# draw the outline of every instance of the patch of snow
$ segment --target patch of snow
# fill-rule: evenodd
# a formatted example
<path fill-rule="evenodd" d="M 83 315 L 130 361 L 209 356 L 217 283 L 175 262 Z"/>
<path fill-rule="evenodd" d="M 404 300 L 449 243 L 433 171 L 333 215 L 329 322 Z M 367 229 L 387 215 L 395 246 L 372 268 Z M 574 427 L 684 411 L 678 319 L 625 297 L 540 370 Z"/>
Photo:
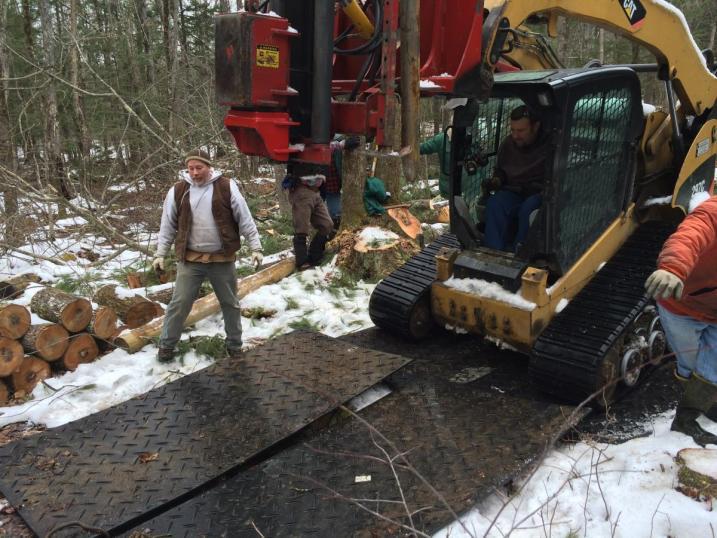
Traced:
<path fill-rule="evenodd" d="M 451 277 L 443 283 L 448 287 L 453 288 L 464 292 L 474 294 L 486 298 L 502 302 L 523 310 L 531 311 L 536 308 L 536 304 L 523 298 L 518 294 L 509 292 L 497 283 L 487 281 L 480 279 L 462 279 Z"/>
<path fill-rule="evenodd" d="M 298 30 L 297 30 L 291 26 L 288 27 L 288 32 L 292 33 L 293 34 L 297 34 L 299 33 Z"/>
<path fill-rule="evenodd" d="M 448 331 L 453 332 L 457 334 L 468 334 L 468 332 L 465 328 L 451 325 L 449 324 L 445 324 L 444 328 Z"/>
<path fill-rule="evenodd" d="M 555 313 L 559 313 L 560 312 L 569 304 L 569 300 L 565 298 L 561 298 L 557 305 L 556 304 Z"/>
<path fill-rule="evenodd" d="M 683 537 L 712 536 L 712 531 L 717 525 L 717 512 L 712 511 L 708 502 L 698 502 L 676 490 L 678 467 L 673 459 L 681 448 L 698 446 L 689 437 L 669 430 L 674 410 L 652 418 L 646 427 L 653 432 L 650 436 L 638 438 L 617 445 L 580 443 L 562 446 L 550 452 L 535 473 L 519 486 L 519 492 L 510 498 L 493 495 L 460 518 L 464 528 L 457 521 L 435 534 L 435 538 L 467 538 L 471 536 L 530 538 L 542 536 L 582 536 L 593 537 L 612 536 L 638 538 L 665 536 Z"/>
<path fill-rule="evenodd" d="M 683 30 L 685 34 L 689 39 L 695 52 L 699 58 L 703 66 L 707 69 L 706 61 L 700 49 L 695 41 L 683 12 L 675 6 L 665 0 L 654 0 L 655 3 L 660 5 L 677 16 L 683 27 Z"/>
<path fill-rule="evenodd" d="M 668 195 L 668 196 L 649 198 L 642 204 L 642 208 L 643 208 L 655 205 L 667 205 L 671 204 L 672 200 L 672 195 Z"/>
<path fill-rule="evenodd" d="M 693 471 L 700 474 L 714 477 L 717 470 L 717 450 L 711 449 L 700 449 L 698 450 L 687 450 L 680 453 L 680 456 L 688 467 Z"/>
<path fill-rule="evenodd" d="M 87 224 L 86 218 L 78 217 L 72 217 L 68 218 L 62 219 L 56 221 L 55 224 L 56 226 L 63 227 L 77 226 Z"/>
<path fill-rule="evenodd" d="M 420 88 L 423 89 L 441 89 L 442 87 L 434 82 L 430 80 L 426 79 L 422 79 L 421 81 L 420 79 Z"/>
<path fill-rule="evenodd" d="M 394 241 L 400 238 L 395 232 L 378 227 L 373 226 L 369 226 L 364 228 L 359 235 L 359 240 L 361 240 L 367 244 L 375 242 L 381 243 Z"/>
<path fill-rule="evenodd" d="M 642 102 L 643 116 L 647 116 L 657 110 L 657 106 L 648 103 Z"/>
<path fill-rule="evenodd" d="M 301 152 L 303 152 L 305 148 L 305 144 L 299 143 L 295 144 L 290 144 L 289 147 L 290 150 L 295 150 Z"/>

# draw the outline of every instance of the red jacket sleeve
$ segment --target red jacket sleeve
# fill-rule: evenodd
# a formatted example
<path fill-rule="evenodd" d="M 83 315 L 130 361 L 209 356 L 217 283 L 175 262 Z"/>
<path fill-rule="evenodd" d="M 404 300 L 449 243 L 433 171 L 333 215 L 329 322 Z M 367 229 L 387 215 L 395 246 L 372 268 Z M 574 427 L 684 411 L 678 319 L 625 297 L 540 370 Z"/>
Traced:
<path fill-rule="evenodd" d="M 658 259 L 658 268 L 666 270 L 676 275 L 683 281 L 687 279 L 703 253 L 714 245 L 717 238 L 717 195 L 699 205 L 691 214 L 685 218 L 678 228 L 668 239 L 665 243 Z"/>

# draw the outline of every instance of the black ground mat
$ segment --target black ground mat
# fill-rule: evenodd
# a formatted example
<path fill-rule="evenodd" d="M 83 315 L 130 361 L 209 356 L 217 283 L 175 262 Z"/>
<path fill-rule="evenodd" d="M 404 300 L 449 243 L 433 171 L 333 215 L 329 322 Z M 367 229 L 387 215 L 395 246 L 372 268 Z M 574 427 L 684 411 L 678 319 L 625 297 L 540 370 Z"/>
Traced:
<path fill-rule="evenodd" d="M 393 392 L 359 413 L 360 419 L 346 417 L 319 431 L 306 430 L 288 446 L 260 464 L 247 467 L 221 481 L 216 487 L 133 529 L 148 536 L 197 537 L 368 537 L 409 536 L 409 531 L 403 525 L 431 534 L 455 518 L 446 505 L 459 514 L 496 489 L 503 491 L 541 455 L 550 437 L 564 430 L 572 407 L 560 407 L 536 393 L 527 381 L 527 359 L 473 338 L 444 335 L 420 344 L 409 344 L 374 329 L 343 338 L 361 345 L 404 354 L 416 360 L 385 380 Z M 404 453 L 411 468 L 396 453 Z"/>
<path fill-rule="evenodd" d="M 66 523 L 77 522 L 109 532 L 163 508 L 186 495 L 279 442 L 406 364 L 409 359 L 367 349 L 316 333 L 296 332 L 276 338 L 249 352 L 238 362 L 228 359 L 117 406 L 0 449 L 0 489 L 36 534 L 43 536 Z M 52 534 L 53 538 L 86 535 L 77 525 Z"/>

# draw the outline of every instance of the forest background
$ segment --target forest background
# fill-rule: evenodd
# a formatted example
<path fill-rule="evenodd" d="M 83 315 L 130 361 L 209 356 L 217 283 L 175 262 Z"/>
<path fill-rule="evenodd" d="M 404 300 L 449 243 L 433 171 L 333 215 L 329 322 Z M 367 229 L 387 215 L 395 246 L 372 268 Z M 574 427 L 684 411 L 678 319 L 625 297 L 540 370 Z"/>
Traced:
<path fill-rule="evenodd" d="M 27 243 L 38 219 L 51 223 L 54 218 L 80 213 L 119 243 L 124 239 L 109 220 L 117 203 L 136 205 L 135 214 L 125 213 L 125 218 L 144 220 L 146 224 L 158 224 L 162 197 L 175 177 L 182 153 L 196 146 L 210 147 L 244 183 L 261 173 L 281 177 L 283 169 L 262 159 L 239 154 L 222 123 L 224 109 L 215 103 L 213 74 L 214 68 L 213 15 L 241 7 L 230 1 L 208 2 L 193 0 L 0 0 L 0 188 L 3 192 L 3 211 L 0 221 L 0 253 Z M 615 35 L 589 25 L 562 19 L 560 37 L 551 43 L 567 66 L 580 66 L 594 58 L 606 63 L 653 62 L 652 54 Z M 717 28 L 717 0 L 676 0 L 671 2 L 683 11 L 699 49 L 714 48 Z M 439 99 L 422 101 L 421 120 L 424 135 L 440 131 L 446 119 Z M 664 104 L 663 88 L 652 79 L 645 84 L 645 101 L 658 105 Z M 141 202 L 121 197 L 128 192 L 142 192 Z M 18 194 L 31 194 L 31 206 L 18 201 Z M 72 202 L 82 199 L 85 208 Z M 426 178 L 426 162 L 420 177 Z"/>

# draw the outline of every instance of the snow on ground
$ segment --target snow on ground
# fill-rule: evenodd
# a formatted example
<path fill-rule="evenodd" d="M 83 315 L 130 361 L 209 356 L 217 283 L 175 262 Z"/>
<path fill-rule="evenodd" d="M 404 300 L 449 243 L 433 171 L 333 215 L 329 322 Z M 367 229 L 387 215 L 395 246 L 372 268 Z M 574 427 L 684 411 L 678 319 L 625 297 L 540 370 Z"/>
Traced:
<path fill-rule="evenodd" d="M 520 493 L 507 504 L 496 495 L 461 517 L 464 528 L 456 522 L 435 534 L 435 538 L 464 538 L 470 536 L 511 536 L 517 538 L 548 537 L 602 537 L 633 538 L 663 537 L 682 538 L 712 537 L 717 531 L 717 512 L 713 511 L 710 502 L 698 502 L 676 490 L 678 467 L 674 459 L 680 449 L 698 446 L 685 435 L 670 431 L 674 410 L 652 418 L 652 435 L 615 445 L 578 443 L 552 450 L 532 477 L 523 485 Z M 717 434 L 717 424 L 711 423 L 711 430 Z"/>
<path fill-rule="evenodd" d="M 476 536 L 502 536 L 529 537 L 662 537 L 685 538 L 714 536 L 717 531 L 717 515 L 708 504 L 694 500 L 677 492 L 677 467 L 673 459 L 680 449 L 697 446 L 687 436 L 669 431 L 673 411 L 653 418 L 653 435 L 617 445 L 590 445 L 583 443 L 559 447 L 549 452 L 544 462 L 505 508 L 498 495 L 486 500 L 462 518 L 465 528 L 456 523 L 437 533 L 436 538 Z M 132 355 L 117 349 L 90 364 L 80 365 L 76 371 L 52 378 L 36 388 L 31 399 L 22 405 L 0 408 L 0 426 L 21 421 L 54 427 L 115 405 L 210 365 L 213 360 L 190 351 L 179 361 L 161 365 L 156 359 L 156 346 L 150 345 Z M 278 283 L 263 287 L 242 299 L 243 309 L 275 310 L 274 315 L 261 319 L 243 319 L 245 347 L 252 347 L 276 335 L 289 332 L 295 328 L 314 328 L 330 336 L 337 336 L 372 326 L 367 310 L 373 285 L 362 283 L 347 287 L 341 282 L 339 269 L 329 265 L 292 275 Z M 148 261 L 142 255 L 128 250 L 95 268 L 90 267 L 91 261 L 79 257 L 64 259 L 63 254 L 78 252 L 89 245 L 104 258 L 114 251 L 96 240 L 63 238 L 53 243 L 38 242 L 20 249 L 57 260 L 33 262 L 21 253 L 0 259 L 0 276 L 34 272 L 50 283 L 69 277 L 85 279 L 96 286 L 105 282 L 118 282 L 119 275 Z M 199 322 L 182 337 L 224 334 L 221 315 L 217 314 Z M 388 387 L 378 386 L 354 402 L 357 410 L 388 393 Z M 31 286 L 15 303 L 27 305 L 41 286 Z M 717 425 L 704 420 L 701 425 L 717 433 Z M 267 256 L 267 264 L 282 255 Z M 246 265 L 249 260 L 239 260 L 238 265 Z"/>

